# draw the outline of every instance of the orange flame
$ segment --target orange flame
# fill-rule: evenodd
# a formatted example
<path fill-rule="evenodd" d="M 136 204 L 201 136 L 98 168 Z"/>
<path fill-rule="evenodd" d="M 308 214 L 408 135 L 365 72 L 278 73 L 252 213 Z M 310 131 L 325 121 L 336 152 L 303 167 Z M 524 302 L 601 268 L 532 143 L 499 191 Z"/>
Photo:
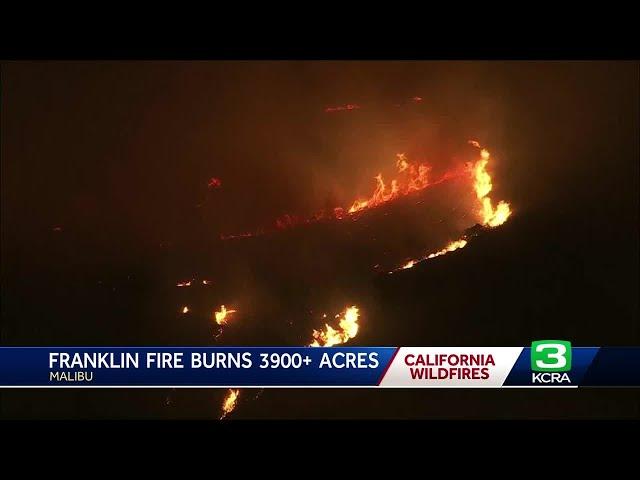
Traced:
<path fill-rule="evenodd" d="M 487 195 L 493 190 L 492 179 L 486 168 L 490 158 L 490 152 L 484 148 L 476 141 L 470 139 L 468 143 L 480 150 L 480 158 L 471 168 L 473 176 L 473 185 L 476 196 L 481 203 L 481 208 L 480 212 L 482 224 L 489 227 L 495 227 L 504 224 L 512 213 L 510 206 L 507 202 L 500 201 L 494 209 L 491 198 Z M 402 270 L 410 269 L 418 263 L 422 261 L 434 258 L 465 247 L 468 242 L 464 236 L 463 238 L 451 242 L 443 249 L 420 258 L 410 260 L 403 265 L 388 273 L 392 273 Z"/>
<path fill-rule="evenodd" d="M 451 242 L 444 248 L 436 252 L 431 253 L 423 257 L 416 259 L 409 260 L 409 261 L 400 267 L 388 273 L 393 273 L 400 270 L 405 270 L 414 267 L 417 263 L 440 256 L 444 255 L 448 253 L 465 247 L 468 243 L 466 239 L 462 238 Z"/>
<path fill-rule="evenodd" d="M 222 408 L 222 414 L 220 418 L 221 420 L 229 414 L 236 408 L 239 395 L 240 391 L 239 389 L 229 389 L 227 394 L 223 401 Z"/>
<path fill-rule="evenodd" d="M 342 317 L 339 313 L 335 318 L 340 318 L 337 331 L 327 323 L 324 330 L 314 330 L 313 335 L 314 341 L 308 346 L 315 347 L 330 347 L 334 345 L 343 344 L 356 336 L 359 329 L 358 320 L 360 315 L 358 307 L 352 306 L 343 311 Z"/>
<path fill-rule="evenodd" d="M 189 312 L 189 310 L 188 306 L 184 306 L 182 309 L 182 313 L 185 314 Z"/>
<path fill-rule="evenodd" d="M 191 280 L 187 281 L 179 282 L 175 285 L 178 287 L 190 287 L 191 285 Z"/>
<path fill-rule="evenodd" d="M 226 306 L 221 304 L 220 310 L 214 313 L 216 323 L 221 326 L 227 324 L 230 319 L 230 315 L 238 311 L 234 309 L 227 310 Z"/>
<path fill-rule="evenodd" d="M 405 264 L 400 268 L 402 269 L 409 269 L 413 267 L 419 260 L 412 260 L 414 259 L 410 260 Z"/>
<path fill-rule="evenodd" d="M 501 200 L 494 209 L 491 198 L 488 196 L 493 187 L 492 183 L 492 179 L 486 168 L 490 158 L 490 153 L 479 145 L 477 141 L 469 141 L 475 148 L 481 148 L 480 153 L 481 157 L 472 167 L 474 179 L 474 188 L 478 199 L 481 203 L 481 209 L 480 213 L 483 225 L 491 227 L 495 227 L 503 224 L 508 219 L 512 212 L 508 203 Z"/>
<path fill-rule="evenodd" d="M 398 172 L 402 172 L 408 168 L 409 166 L 408 162 L 406 161 L 406 157 L 404 153 L 400 153 L 396 155 L 397 157 L 396 165 L 398 168 Z"/>
<path fill-rule="evenodd" d="M 426 259 L 434 258 L 445 254 L 465 247 L 468 243 L 466 239 L 461 239 L 454 241 L 450 242 L 446 247 L 439 251 L 434 253 L 429 254 Z"/>
<path fill-rule="evenodd" d="M 348 211 L 351 214 L 362 210 L 366 208 L 372 208 L 394 199 L 399 196 L 423 189 L 430 185 L 428 178 L 430 167 L 425 164 L 411 164 L 407 162 L 405 154 L 397 154 L 396 166 L 397 166 L 399 173 L 405 173 L 400 179 L 393 179 L 388 187 L 385 183 L 381 173 L 375 177 L 376 183 L 376 188 L 372 196 L 367 200 L 356 200 L 352 205 Z"/>
<path fill-rule="evenodd" d="M 221 234 L 220 239 L 225 240 L 254 237 L 277 230 L 281 230 L 325 220 L 341 220 L 370 208 L 374 208 L 397 198 L 450 180 L 468 174 L 466 170 L 458 168 L 445 172 L 441 177 L 434 181 L 429 180 L 430 165 L 408 162 L 404 153 L 397 154 L 396 166 L 400 175 L 387 184 L 382 175 L 378 174 L 375 178 L 376 182 L 375 190 L 369 199 L 356 199 L 349 208 L 336 207 L 332 209 L 322 210 L 307 218 L 286 214 L 276 219 L 271 228 L 260 228 L 253 232 L 248 232 L 233 234 Z"/>

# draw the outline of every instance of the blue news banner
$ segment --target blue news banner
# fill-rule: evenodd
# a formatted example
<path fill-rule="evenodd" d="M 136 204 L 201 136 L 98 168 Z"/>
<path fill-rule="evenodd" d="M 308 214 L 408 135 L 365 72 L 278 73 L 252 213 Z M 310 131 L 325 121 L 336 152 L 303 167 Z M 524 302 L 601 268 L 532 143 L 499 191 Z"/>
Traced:
<path fill-rule="evenodd" d="M 257 388 L 300 387 L 485 388 L 518 387 L 640 387 L 640 347 L 572 347 L 567 341 L 568 349 L 554 341 L 545 341 L 544 345 L 534 348 L 524 347 L 339 347 L 322 348 L 302 347 L 0 347 L 0 388 L 148 388 L 253 387 Z"/>

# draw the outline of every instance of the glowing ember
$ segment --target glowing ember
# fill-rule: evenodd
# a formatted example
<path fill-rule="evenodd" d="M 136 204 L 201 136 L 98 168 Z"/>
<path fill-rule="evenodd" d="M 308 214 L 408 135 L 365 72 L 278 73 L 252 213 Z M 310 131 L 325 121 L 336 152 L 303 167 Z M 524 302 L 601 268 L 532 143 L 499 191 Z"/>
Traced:
<path fill-rule="evenodd" d="M 222 408 L 222 414 L 220 418 L 221 420 L 229 414 L 236 408 L 240 390 L 236 389 L 229 389 L 227 394 L 223 401 Z"/>
<path fill-rule="evenodd" d="M 221 305 L 220 310 L 214 313 L 216 323 L 221 326 L 227 324 L 230 319 L 230 315 L 238 311 L 230 308 L 228 311 L 225 305 Z"/>
<path fill-rule="evenodd" d="M 202 284 L 205 285 L 209 285 L 213 282 L 209 280 L 202 280 Z"/>
<path fill-rule="evenodd" d="M 225 240 L 243 238 L 247 238 L 252 237 L 261 233 L 256 233 L 256 234 L 248 232 L 244 233 L 234 234 L 221 234 L 220 237 L 221 240 Z"/>
<path fill-rule="evenodd" d="M 358 319 L 360 315 L 359 310 L 356 306 L 351 306 L 345 310 L 342 316 L 336 314 L 336 318 L 340 318 L 337 331 L 327 323 L 324 330 L 314 330 L 313 335 L 314 341 L 308 346 L 315 347 L 330 347 L 334 345 L 343 344 L 356 336 L 359 330 Z"/>
<path fill-rule="evenodd" d="M 495 227 L 503 224 L 508 219 L 512 212 L 508 203 L 501 200 L 494 209 L 491 198 L 487 196 L 492 190 L 493 186 L 491 177 L 486 168 L 490 158 L 490 153 L 481 147 L 477 141 L 469 141 L 470 144 L 477 148 L 481 149 L 480 153 L 481 157 L 472 167 L 474 179 L 474 188 L 478 199 L 481 203 L 481 209 L 480 214 L 482 218 L 482 224 L 491 227 Z"/>
<path fill-rule="evenodd" d="M 332 107 L 326 107 L 324 111 L 327 113 L 331 113 L 341 111 L 349 111 L 362 108 L 358 105 L 354 104 L 345 104 L 347 105 L 343 105 Z"/>
<path fill-rule="evenodd" d="M 190 287 L 191 285 L 191 280 L 187 281 L 179 282 L 175 285 L 178 287 Z"/>
<path fill-rule="evenodd" d="M 182 309 L 182 313 L 185 314 L 189 312 L 189 310 L 188 306 L 184 306 Z"/>
<path fill-rule="evenodd" d="M 213 177 L 208 181 L 208 188 L 212 188 L 211 189 L 220 187 L 222 183 L 220 179 Z"/>

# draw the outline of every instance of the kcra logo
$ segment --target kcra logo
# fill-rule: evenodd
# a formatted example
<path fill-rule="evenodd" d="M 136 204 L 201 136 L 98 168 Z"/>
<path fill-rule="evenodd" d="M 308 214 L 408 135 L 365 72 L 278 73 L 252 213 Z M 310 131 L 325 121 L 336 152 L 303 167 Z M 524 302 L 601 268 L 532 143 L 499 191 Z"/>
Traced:
<path fill-rule="evenodd" d="M 571 342 L 559 340 L 541 340 L 532 342 L 530 354 L 531 358 L 532 384 L 571 384 L 570 378 L 567 372 L 571 371 L 572 357 Z"/>

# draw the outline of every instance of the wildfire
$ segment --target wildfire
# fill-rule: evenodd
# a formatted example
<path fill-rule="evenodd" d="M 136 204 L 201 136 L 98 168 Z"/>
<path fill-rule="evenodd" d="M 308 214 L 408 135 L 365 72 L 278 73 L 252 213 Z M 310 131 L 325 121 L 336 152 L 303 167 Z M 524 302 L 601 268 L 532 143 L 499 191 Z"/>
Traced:
<path fill-rule="evenodd" d="M 358 307 L 352 306 L 345 310 L 342 314 L 338 314 L 334 317 L 339 319 L 338 330 L 325 323 L 325 330 L 314 330 L 313 335 L 314 341 L 308 346 L 315 347 L 330 347 L 334 345 L 343 344 L 356 336 L 359 330 L 358 319 L 360 315 Z M 222 403 L 222 414 L 219 420 L 222 420 L 236 408 L 238 399 L 240 393 L 240 389 L 229 389 L 227 394 Z M 224 324 L 224 317 L 236 310 L 227 310 L 223 304 L 220 312 L 216 312 L 216 320 L 220 325 Z M 219 321 L 218 314 L 223 315 Z M 327 318 L 325 313 L 322 318 Z"/>
<path fill-rule="evenodd" d="M 215 188 L 219 188 L 222 184 L 221 180 L 215 177 L 211 177 L 208 182 L 208 188 L 212 189 Z"/>
<path fill-rule="evenodd" d="M 308 346 L 315 347 L 330 347 L 334 345 L 343 344 L 356 336 L 359 329 L 358 320 L 360 315 L 358 307 L 352 306 L 344 311 L 342 315 L 338 314 L 335 318 L 339 318 L 338 331 L 326 323 L 324 330 L 314 330 L 313 335 L 314 341 Z"/>
<path fill-rule="evenodd" d="M 238 399 L 240 393 L 240 389 L 229 389 L 227 394 L 223 401 L 222 408 L 222 414 L 219 420 L 222 420 L 236 408 Z"/>
<path fill-rule="evenodd" d="M 221 326 L 227 324 L 230 319 L 230 315 L 238 311 L 230 308 L 228 311 L 225 305 L 221 305 L 220 310 L 214 312 L 216 323 Z"/>
<path fill-rule="evenodd" d="M 185 314 L 189 312 L 189 310 L 188 306 L 184 306 L 182 309 L 182 313 Z"/>
<path fill-rule="evenodd" d="M 440 256 L 444 255 L 448 253 L 465 247 L 468 242 L 465 238 L 461 238 L 461 239 L 450 242 L 447 246 L 440 250 L 429 254 L 420 258 L 410 260 L 406 263 L 400 267 L 388 273 L 393 273 L 400 270 L 405 270 L 414 267 L 417 263 Z"/>
<path fill-rule="evenodd" d="M 375 178 L 376 186 L 370 198 L 366 199 L 356 199 L 349 208 L 337 207 L 320 211 L 309 217 L 300 217 L 288 214 L 283 215 L 275 220 L 270 228 L 260 228 L 253 232 L 248 232 L 233 234 L 220 234 L 220 240 L 227 240 L 252 237 L 275 231 L 288 229 L 299 225 L 310 224 L 320 221 L 331 220 L 341 220 L 352 217 L 365 210 L 377 207 L 402 196 L 407 195 L 467 174 L 467 170 L 460 168 L 453 169 L 444 173 L 441 177 L 433 181 L 429 179 L 430 166 L 425 163 L 410 163 L 404 153 L 398 153 L 396 161 L 396 165 L 399 175 L 388 184 L 380 173 Z"/>
<path fill-rule="evenodd" d="M 413 267 L 418 261 L 416 260 L 411 260 L 409 261 L 400 268 L 402 269 L 409 269 Z"/>
<path fill-rule="evenodd" d="M 428 178 L 430 167 L 426 164 L 412 164 L 408 163 L 404 154 L 397 154 L 397 159 L 396 164 L 399 173 L 404 175 L 397 179 L 393 179 L 388 186 L 385 182 L 381 173 L 375 177 L 376 183 L 376 188 L 371 197 L 367 200 L 356 200 L 352 205 L 348 211 L 351 214 L 358 212 L 367 208 L 372 208 L 394 199 L 402 195 L 406 195 L 412 192 L 421 190 L 430 185 Z"/>
<path fill-rule="evenodd" d="M 503 224 L 508 219 L 512 212 L 508 203 L 502 201 L 494 208 L 491 198 L 487 195 L 493 190 L 492 179 L 486 168 L 490 158 L 490 153 L 479 145 L 477 141 L 469 141 L 470 144 L 477 148 L 481 149 L 480 153 L 481 157 L 472 167 L 474 180 L 474 188 L 477 197 L 481 204 L 481 214 L 483 226 L 495 227 Z"/>
<path fill-rule="evenodd" d="M 491 198 L 487 195 L 493 190 L 492 179 L 486 168 L 490 158 L 490 154 L 488 150 L 484 149 L 477 141 L 471 140 L 468 143 L 480 150 L 480 158 L 471 168 L 473 176 L 473 186 L 477 197 L 481 204 L 480 214 L 482 218 L 482 225 L 490 227 L 494 227 L 504 224 L 512 213 L 510 206 L 507 202 L 502 201 L 494 208 Z M 462 237 L 461 239 L 450 242 L 447 246 L 440 250 L 417 259 L 411 259 L 403 265 L 388 273 L 391 273 L 412 268 L 419 262 L 441 256 L 453 251 L 463 248 L 467 245 L 468 241 L 466 237 Z M 400 155 L 398 162 L 401 161 Z"/>
<path fill-rule="evenodd" d="M 501 201 L 494 205 L 489 195 L 493 189 L 492 178 L 487 169 L 491 154 L 476 141 L 470 140 L 470 144 L 479 150 L 480 158 L 465 169 L 461 165 L 457 168 L 451 169 L 435 180 L 430 179 L 431 167 L 425 163 L 411 163 L 403 152 L 396 154 L 395 164 L 397 171 L 395 178 L 385 180 L 381 172 L 375 178 L 375 189 L 369 198 L 355 200 L 348 208 L 339 207 L 323 210 L 308 218 L 286 214 L 277 219 L 271 227 L 261 228 L 254 232 L 239 233 L 234 235 L 221 235 L 220 239 L 251 237 L 301 224 L 306 224 L 323 220 L 342 220 L 351 216 L 355 217 L 363 210 L 377 207 L 397 198 L 458 177 L 471 175 L 473 188 L 480 205 L 481 226 L 477 225 L 467 230 L 461 238 L 450 242 L 442 249 L 411 260 L 389 273 L 412 268 L 420 262 L 438 257 L 466 247 L 471 238 L 486 227 L 496 227 L 505 223 L 512 213 L 509 203 Z M 360 328 L 359 322 L 360 312 L 358 306 L 352 305 L 335 316 L 332 325 L 325 323 L 323 328 L 313 331 L 310 347 L 328 347 L 345 344 L 357 336 Z M 221 420 L 236 409 L 241 389 L 229 389 L 223 401 Z M 221 305 L 219 311 L 214 311 L 214 318 L 217 324 L 222 327 L 226 325 L 237 310 Z M 347 104 L 340 106 L 326 108 L 324 112 L 332 112 L 359 109 L 358 105 Z M 218 188 L 221 184 L 220 180 L 212 178 L 209 182 L 209 188 Z M 177 287 L 189 287 L 194 279 L 178 283 Z M 189 308 L 185 305 L 182 309 L 183 314 L 189 313 Z M 210 280 L 200 280 L 203 285 L 212 284 Z M 422 101 L 422 97 L 413 97 L 413 101 L 418 102 Z M 223 332 L 221 327 L 216 338 Z"/>
<path fill-rule="evenodd" d="M 434 253 L 429 254 L 426 259 L 434 258 L 445 254 L 465 247 L 468 243 L 466 239 L 461 239 L 454 241 L 450 242 L 446 247 L 439 251 Z"/>

